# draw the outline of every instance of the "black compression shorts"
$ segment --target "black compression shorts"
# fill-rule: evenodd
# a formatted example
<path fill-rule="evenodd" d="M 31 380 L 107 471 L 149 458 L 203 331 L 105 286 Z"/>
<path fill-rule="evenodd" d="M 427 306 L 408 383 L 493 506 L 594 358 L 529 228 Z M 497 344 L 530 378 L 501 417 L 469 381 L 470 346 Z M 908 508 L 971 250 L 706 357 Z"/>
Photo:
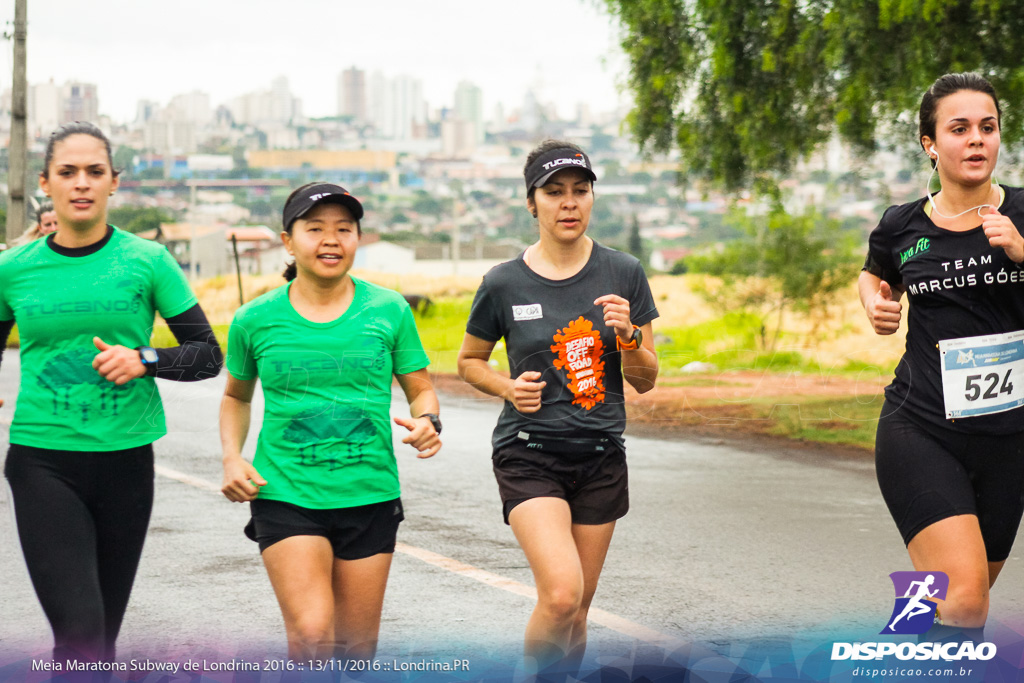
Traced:
<path fill-rule="evenodd" d="M 1004 561 L 1010 553 L 1024 509 L 1024 434 L 993 436 L 970 434 L 930 426 L 926 428 L 909 419 L 904 411 L 887 401 L 883 407 L 876 438 L 876 473 L 883 497 L 907 545 L 924 528 L 945 518 L 966 514 L 977 515 L 989 562 Z"/>

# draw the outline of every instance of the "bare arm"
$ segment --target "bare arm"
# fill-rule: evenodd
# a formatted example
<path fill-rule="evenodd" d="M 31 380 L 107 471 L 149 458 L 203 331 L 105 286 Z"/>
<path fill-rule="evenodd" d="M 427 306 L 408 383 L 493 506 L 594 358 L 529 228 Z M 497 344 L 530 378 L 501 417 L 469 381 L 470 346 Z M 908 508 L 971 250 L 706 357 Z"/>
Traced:
<path fill-rule="evenodd" d="M 408 429 L 410 433 L 403 439 L 403 443 L 410 444 L 419 451 L 418 458 L 428 458 L 434 455 L 440 450 L 442 443 L 429 418 L 419 416 L 429 413 L 439 415 L 439 402 L 431 382 L 427 369 L 423 368 L 410 373 L 395 375 L 409 403 L 411 419 L 394 417 L 395 423 Z"/>
<path fill-rule="evenodd" d="M 249 430 L 251 413 L 251 403 L 257 380 L 240 380 L 229 374 L 220 410 L 220 429 L 224 474 L 222 493 L 230 500 L 237 502 L 246 502 L 254 499 L 259 491 L 259 487 L 267 484 L 252 465 L 242 458 L 241 452 Z"/>
<path fill-rule="evenodd" d="M 902 287 L 891 288 L 889 284 L 877 276 L 867 271 L 861 271 L 858 281 L 858 287 L 861 301 L 870 322 L 875 332 L 880 335 L 889 335 L 894 333 L 898 330 L 902 314 L 902 306 L 900 302 L 903 292 Z"/>
<path fill-rule="evenodd" d="M 638 393 L 644 393 L 654 388 L 659 369 L 659 363 L 654 346 L 652 324 L 648 323 L 640 327 L 643 339 L 642 344 L 635 350 L 621 350 L 623 376 Z"/>
<path fill-rule="evenodd" d="M 621 363 L 624 377 L 638 393 L 645 393 L 653 388 L 658 374 L 658 360 L 653 343 L 652 325 L 648 323 L 640 328 L 644 342 L 636 349 L 621 349 Z M 631 343 L 633 333 L 633 326 L 630 316 L 630 305 L 628 300 L 618 295 L 610 294 L 599 297 L 594 303 L 603 307 L 605 325 L 613 328 L 619 340 L 625 344 Z"/>
<path fill-rule="evenodd" d="M 501 374 L 488 363 L 494 343 L 467 333 L 459 353 L 457 363 L 460 377 L 475 388 L 484 393 L 502 398 L 511 403 L 515 409 L 522 413 L 536 413 L 541 407 L 541 394 L 546 382 L 538 382 L 542 374 L 535 371 L 526 371 L 514 380 Z"/>

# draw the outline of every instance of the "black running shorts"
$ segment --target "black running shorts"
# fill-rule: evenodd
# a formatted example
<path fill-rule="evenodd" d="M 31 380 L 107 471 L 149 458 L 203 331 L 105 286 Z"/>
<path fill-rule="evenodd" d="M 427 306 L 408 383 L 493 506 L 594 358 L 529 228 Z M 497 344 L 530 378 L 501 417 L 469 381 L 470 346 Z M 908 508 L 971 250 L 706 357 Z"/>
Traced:
<path fill-rule="evenodd" d="M 245 535 L 258 543 L 261 552 L 277 542 L 293 536 L 322 536 L 330 541 L 336 559 L 351 560 L 366 558 L 377 554 L 394 552 L 398 527 L 404 516 L 401 498 L 390 501 L 348 508 L 326 509 L 311 509 L 280 501 L 256 499 L 250 503 L 252 518 L 245 528 Z"/>
<path fill-rule="evenodd" d="M 885 501 L 907 545 L 923 529 L 945 518 L 967 514 L 977 515 L 990 563 L 1008 558 L 1024 509 L 1024 434 L 994 436 L 970 434 L 930 426 L 925 428 L 910 420 L 893 403 L 885 402 L 876 436 L 876 475 Z"/>
<path fill-rule="evenodd" d="M 540 497 L 555 497 L 567 500 L 574 524 L 598 525 L 614 521 L 627 514 L 629 504 L 627 468 L 624 449 L 613 444 L 600 454 L 568 454 L 550 450 L 539 451 L 529 449 L 524 443 L 514 443 L 495 450 L 492 457 L 493 467 L 503 505 L 504 519 L 507 525 L 510 511 L 517 505 L 529 499 Z"/>

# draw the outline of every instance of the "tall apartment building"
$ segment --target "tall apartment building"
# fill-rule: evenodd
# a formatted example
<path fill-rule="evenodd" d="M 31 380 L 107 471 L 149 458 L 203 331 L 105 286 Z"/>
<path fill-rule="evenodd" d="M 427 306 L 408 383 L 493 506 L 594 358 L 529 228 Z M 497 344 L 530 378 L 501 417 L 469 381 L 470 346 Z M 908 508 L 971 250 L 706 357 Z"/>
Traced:
<path fill-rule="evenodd" d="M 206 93 L 197 90 L 192 92 L 173 96 L 167 108 L 174 111 L 176 119 L 202 126 L 210 124 L 213 119 L 213 113 L 210 101 L 210 96 Z"/>
<path fill-rule="evenodd" d="M 61 124 L 61 88 L 51 80 L 47 83 L 29 86 L 27 106 L 28 131 L 29 137 L 43 138 L 47 137 Z"/>
<path fill-rule="evenodd" d="M 97 86 L 93 84 L 70 81 L 61 86 L 61 104 L 60 123 L 62 124 L 74 121 L 86 121 L 95 122 L 99 117 L 98 106 Z"/>
<path fill-rule="evenodd" d="M 484 122 L 482 89 L 467 81 L 462 81 L 457 86 L 454 96 L 454 113 L 457 119 L 473 126 L 472 136 L 477 144 L 482 144 L 484 140 Z"/>
<path fill-rule="evenodd" d="M 367 87 L 367 105 L 368 121 L 372 123 L 381 137 L 397 140 L 409 140 L 421 136 L 426 122 L 426 105 L 423 95 L 422 81 L 406 75 L 389 78 L 378 72 L 374 72 L 369 79 Z"/>
<path fill-rule="evenodd" d="M 351 116 L 356 123 L 364 123 L 368 121 L 367 83 L 366 72 L 353 66 L 339 74 L 337 94 L 338 102 L 337 111 L 339 116 Z"/>

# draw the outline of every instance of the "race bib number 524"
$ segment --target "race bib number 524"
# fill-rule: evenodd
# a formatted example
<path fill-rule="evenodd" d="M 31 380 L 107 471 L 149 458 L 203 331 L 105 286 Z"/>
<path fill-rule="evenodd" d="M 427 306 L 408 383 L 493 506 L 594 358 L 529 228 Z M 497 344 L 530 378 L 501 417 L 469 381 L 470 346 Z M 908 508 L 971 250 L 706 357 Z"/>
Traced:
<path fill-rule="evenodd" d="M 1002 334 L 939 341 L 945 411 L 948 420 L 1003 412 L 1024 405 L 1024 330 Z"/>

